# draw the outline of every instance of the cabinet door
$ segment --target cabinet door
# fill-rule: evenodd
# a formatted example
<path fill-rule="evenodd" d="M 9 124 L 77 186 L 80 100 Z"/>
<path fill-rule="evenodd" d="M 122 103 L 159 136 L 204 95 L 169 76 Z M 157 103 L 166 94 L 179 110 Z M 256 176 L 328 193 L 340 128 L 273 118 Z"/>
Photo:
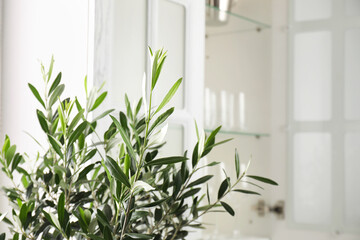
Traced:
<path fill-rule="evenodd" d="M 203 1 L 179 0 L 164 0 L 134 1 L 118 0 L 95 1 L 95 30 L 94 83 L 99 85 L 105 80 L 109 93 L 108 108 L 124 109 L 124 94 L 128 93 L 130 99 L 138 99 L 141 95 L 141 84 L 143 72 L 150 74 L 150 63 L 147 46 L 153 49 L 163 48 L 168 51 L 168 56 L 154 94 L 154 104 L 159 104 L 162 99 L 175 81 L 183 76 L 183 84 L 169 104 L 175 107 L 175 112 L 169 121 L 170 137 L 172 142 L 177 140 L 178 144 L 167 144 L 163 154 L 177 153 L 192 148 L 195 144 L 196 138 L 194 118 L 201 127 L 203 114 L 202 107 L 203 91 L 204 41 L 205 13 Z"/>

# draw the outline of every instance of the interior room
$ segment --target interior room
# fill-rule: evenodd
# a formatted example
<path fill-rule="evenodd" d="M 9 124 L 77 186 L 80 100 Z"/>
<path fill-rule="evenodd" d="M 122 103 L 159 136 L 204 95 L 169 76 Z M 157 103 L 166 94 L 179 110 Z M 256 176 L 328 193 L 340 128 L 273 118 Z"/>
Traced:
<path fill-rule="evenodd" d="M 302 240 L 360 240 L 360 147 L 360 67 L 360 0 L 48 0 L 0 0 L 0 146 L 1 152 L 0 239 L 107 239 Z M 163 112 L 165 120 L 153 119 Z M 80 193 L 90 193 L 82 199 Z"/>

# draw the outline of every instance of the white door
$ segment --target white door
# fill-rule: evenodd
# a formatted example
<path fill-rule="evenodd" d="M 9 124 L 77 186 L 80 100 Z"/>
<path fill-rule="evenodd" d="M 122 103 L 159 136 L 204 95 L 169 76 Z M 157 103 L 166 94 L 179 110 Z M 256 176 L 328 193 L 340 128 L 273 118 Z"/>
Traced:
<path fill-rule="evenodd" d="M 332 1 L 274 0 L 273 5 L 273 29 L 272 46 L 273 50 L 272 63 L 273 67 L 272 82 L 272 175 L 278 175 L 280 186 L 273 195 L 273 200 L 280 197 L 286 199 L 286 221 L 273 221 L 271 238 L 276 240 L 295 239 L 325 240 L 330 239 L 360 239 L 359 231 L 360 227 L 359 223 L 360 215 L 358 204 L 360 195 L 359 187 L 352 184 L 359 181 L 357 172 L 359 168 L 358 136 L 357 101 L 359 86 L 358 80 L 359 52 L 358 48 L 360 1 Z"/>

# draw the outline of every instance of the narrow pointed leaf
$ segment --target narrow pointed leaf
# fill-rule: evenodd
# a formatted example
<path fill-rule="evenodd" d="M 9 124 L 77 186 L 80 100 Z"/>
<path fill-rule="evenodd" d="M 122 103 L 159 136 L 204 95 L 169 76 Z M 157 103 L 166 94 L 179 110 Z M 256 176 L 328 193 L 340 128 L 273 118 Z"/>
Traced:
<path fill-rule="evenodd" d="M 170 115 L 174 112 L 174 108 L 171 108 L 169 109 L 162 114 L 156 119 L 152 125 L 149 130 L 149 134 L 158 126 L 162 124 L 163 122 L 167 120 Z"/>
<path fill-rule="evenodd" d="M 144 166 L 161 165 L 167 165 L 176 163 L 181 162 L 188 160 L 188 158 L 181 156 L 173 156 L 175 157 L 170 157 L 160 158 L 149 162 Z"/>
<path fill-rule="evenodd" d="M 127 177 L 116 162 L 111 157 L 107 156 L 105 164 L 111 173 L 114 178 L 115 178 L 129 188 L 131 187 L 130 183 Z"/>
<path fill-rule="evenodd" d="M 233 189 L 235 190 L 231 190 L 233 191 L 242 193 L 247 194 L 261 195 L 262 194 L 253 191 L 241 189 Z"/>
<path fill-rule="evenodd" d="M 235 161 L 236 175 L 237 179 L 239 178 L 240 174 L 240 164 L 239 155 L 237 149 L 235 149 Z"/>
<path fill-rule="evenodd" d="M 95 110 L 99 105 L 103 102 L 107 95 L 107 92 L 103 92 L 95 101 L 93 105 L 90 110 L 91 111 Z"/>
<path fill-rule="evenodd" d="M 74 131 L 70 136 L 68 142 L 68 144 L 69 146 L 75 142 L 84 131 L 88 125 L 88 122 L 84 121 L 86 122 L 82 122 Z"/>
<path fill-rule="evenodd" d="M 277 185 L 279 184 L 274 181 L 268 178 L 263 177 L 259 176 L 249 175 L 247 175 L 245 176 L 256 180 L 262 182 L 273 185 Z"/>
<path fill-rule="evenodd" d="M 182 81 L 182 78 L 180 78 L 171 88 L 162 101 L 158 107 L 155 112 L 155 114 L 161 110 L 171 99 L 174 95 L 179 87 Z"/>
<path fill-rule="evenodd" d="M 202 184 L 206 182 L 212 178 L 214 176 L 212 175 L 209 175 L 202 177 L 194 181 L 188 185 L 188 188 L 190 188 L 197 185 Z"/>
<path fill-rule="evenodd" d="M 235 214 L 235 213 L 231 206 L 226 203 L 222 201 L 220 202 L 221 204 L 228 213 L 232 216 L 236 215 Z"/>
<path fill-rule="evenodd" d="M 59 197 L 57 209 L 58 214 L 58 218 L 60 225 L 62 225 L 64 229 L 64 224 L 65 224 L 64 222 L 65 210 L 65 198 L 64 193 L 61 193 L 60 197 Z"/>
<path fill-rule="evenodd" d="M 228 179 L 226 179 L 228 178 L 224 179 L 219 188 L 218 193 L 218 199 L 222 198 L 224 194 L 228 188 L 229 187 L 228 183 Z"/>
<path fill-rule="evenodd" d="M 43 107 L 46 108 L 45 105 L 45 104 L 36 88 L 31 84 L 29 82 L 28 85 L 33 94 Z"/>
<path fill-rule="evenodd" d="M 40 110 L 36 110 L 38 119 L 41 127 L 45 133 L 49 133 L 49 130 L 48 125 L 46 121 L 46 119 L 44 115 Z"/>
<path fill-rule="evenodd" d="M 75 127 L 82 117 L 83 117 L 84 109 L 83 109 L 79 111 L 73 119 L 70 124 L 68 128 L 68 132 L 71 132 Z"/>
<path fill-rule="evenodd" d="M 48 135 L 48 138 L 50 143 L 57 154 L 62 158 L 63 158 L 63 154 L 61 150 L 61 146 L 59 142 L 58 144 L 58 141 L 50 135 Z"/>
<path fill-rule="evenodd" d="M 110 115 L 115 125 L 118 129 L 123 140 L 125 144 L 126 145 L 129 152 L 129 155 L 134 159 L 136 159 L 136 155 L 133 148 L 131 143 L 125 131 L 122 127 L 118 120 L 114 117 Z"/>
<path fill-rule="evenodd" d="M 49 103 L 49 107 L 53 106 L 57 100 L 61 95 L 63 92 L 65 88 L 64 84 L 60 84 L 60 85 L 56 87 L 53 93 L 50 98 Z"/>
<path fill-rule="evenodd" d="M 51 94 L 59 84 L 61 80 L 62 74 L 61 72 L 60 72 L 55 79 L 50 88 L 48 93 L 49 97 Z"/>

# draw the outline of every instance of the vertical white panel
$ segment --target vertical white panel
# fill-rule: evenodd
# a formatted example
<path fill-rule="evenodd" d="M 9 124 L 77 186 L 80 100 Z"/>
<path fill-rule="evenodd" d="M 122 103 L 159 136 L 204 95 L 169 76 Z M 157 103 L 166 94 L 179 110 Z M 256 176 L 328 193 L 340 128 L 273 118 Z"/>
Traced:
<path fill-rule="evenodd" d="M 182 156 L 184 153 L 184 129 L 183 125 L 179 124 L 171 123 L 168 127 L 168 131 L 164 141 L 167 143 L 162 147 L 160 151 L 160 155 L 165 157 L 168 156 Z"/>
<path fill-rule="evenodd" d="M 325 19 L 331 17 L 332 11 L 332 1 L 330 0 L 294 0 L 294 15 L 295 21 L 303 21 L 314 20 Z"/>
<path fill-rule="evenodd" d="M 164 50 L 168 50 L 168 55 L 156 87 L 155 103 L 159 104 L 170 88 L 180 77 L 184 77 L 185 71 L 185 43 L 186 11 L 183 5 L 167 0 L 158 0 L 158 31 L 156 48 L 164 48 Z M 177 110 L 178 110 L 184 107 L 184 85 L 187 83 L 185 78 L 178 91 L 168 106 L 175 106 Z"/>
<path fill-rule="evenodd" d="M 142 96 L 141 92 L 142 86 L 142 80 L 146 67 L 145 67 L 147 50 L 146 41 L 146 1 L 114 1 L 113 12 L 114 10 L 112 49 L 112 79 L 103 79 L 109 82 L 108 86 L 110 93 L 112 107 L 119 109 L 124 109 L 124 94 L 127 93 L 130 100 L 137 100 Z"/>
<path fill-rule="evenodd" d="M 360 110 L 359 106 L 360 98 L 360 77 L 359 79 L 360 73 L 360 29 L 353 29 L 346 31 L 345 40 L 345 61 L 344 65 L 345 73 L 345 94 L 344 92 L 345 100 L 345 118 L 349 120 L 356 120 L 360 119 Z"/>
<path fill-rule="evenodd" d="M 294 119 L 298 121 L 320 121 L 329 120 L 331 117 L 331 74 L 332 70 L 331 65 L 332 58 L 331 49 L 331 33 L 326 31 L 319 32 L 313 32 L 303 33 L 295 35 L 294 50 L 294 83 L 293 87 L 294 99 Z"/>
<path fill-rule="evenodd" d="M 360 1 L 358 0 L 346 0 L 346 14 L 350 16 L 359 16 L 360 14 Z"/>
<path fill-rule="evenodd" d="M 299 133 L 294 135 L 293 150 L 293 174 L 294 172 L 293 181 L 294 194 L 293 197 L 294 201 L 293 205 L 294 217 L 295 221 L 299 223 L 316 224 L 328 224 L 331 220 L 331 188 L 332 184 L 331 173 L 331 135 L 328 133 Z"/>
<path fill-rule="evenodd" d="M 345 221 L 346 225 L 359 228 L 360 226 L 360 190 L 359 186 L 360 180 L 360 150 L 359 146 L 360 140 L 360 133 L 347 133 L 345 136 L 345 170 L 344 174 L 345 180 Z"/>

